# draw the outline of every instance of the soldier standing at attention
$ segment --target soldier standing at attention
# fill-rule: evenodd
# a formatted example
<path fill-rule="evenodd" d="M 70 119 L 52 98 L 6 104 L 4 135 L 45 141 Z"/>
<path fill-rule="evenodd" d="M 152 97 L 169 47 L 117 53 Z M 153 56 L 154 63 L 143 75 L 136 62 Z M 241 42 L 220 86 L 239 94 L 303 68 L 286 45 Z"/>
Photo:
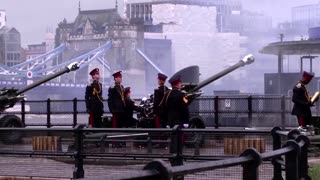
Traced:
<path fill-rule="evenodd" d="M 113 85 L 109 88 L 108 93 L 108 103 L 109 109 L 112 114 L 112 124 L 113 128 L 120 128 L 125 127 L 126 116 L 125 111 L 125 105 L 124 88 L 121 84 L 122 80 L 122 76 L 121 71 L 118 71 L 113 74 L 114 80 L 115 81 Z"/>
<path fill-rule="evenodd" d="M 298 122 L 299 125 L 298 130 L 306 131 L 307 126 L 311 125 L 310 124 L 311 118 L 311 112 L 310 108 L 313 104 L 311 102 L 311 98 L 307 89 L 306 86 L 312 79 L 314 75 L 310 73 L 304 71 L 303 74 L 302 79 L 294 86 L 293 91 L 292 102 L 293 100 L 294 104 L 291 115 L 292 114 L 297 116 Z"/>
<path fill-rule="evenodd" d="M 87 85 L 85 95 L 86 108 L 88 113 L 89 113 L 89 125 L 94 128 L 98 128 L 101 127 L 103 111 L 104 107 L 103 105 L 102 90 L 102 86 L 100 82 L 99 83 L 100 77 L 99 70 L 100 69 L 96 68 L 89 73 L 92 77 L 93 81 L 92 83 Z"/>
<path fill-rule="evenodd" d="M 167 78 L 167 76 L 161 73 L 158 73 L 158 88 L 154 90 L 154 97 L 153 110 L 156 116 L 156 122 L 155 120 L 156 128 L 165 128 L 167 125 L 167 118 L 163 111 L 162 113 L 159 106 L 162 102 L 163 103 L 164 96 L 169 90 L 167 86 L 165 86 L 165 82 Z"/>
<path fill-rule="evenodd" d="M 165 104 L 167 109 L 168 115 L 168 124 L 172 129 L 175 125 L 179 125 L 182 129 L 183 128 L 183 124 L 187 124 L 189 121 L 189 116 L 188 101 L 186 97 L 185 98 L 186 94 L 181 91 L 182 85 L 182 83 L 180 75 L 174 75 L 169 79 L 170 85 L 171 83 L 172 89 L 165 96 Z M 178 140 L 175 138 L 171 141 L 173 141 L 170 145 L 170 153 L 176 153 L 180 155 L 182 154 L 182 151 L 185 138 L 185 134 L 183 133 L 182 132 L 181 139 L 182 140 Z M 183 158 L 178 158 L 180 159 L 170 159 L 171 164 L 172 166 L 181 165 L 183 164 Z M 172 145 L 175 144 L 179 143 L 180 145 L 178 149 L 176 145 Z"/>
<path fill-rule="evenodd" d="M 183 126 L 183 124 L 187 124 L 189 121 L 189 117 L 188 100 L 185 96 L 187 95 L 181 91 L 182 84 L 181 77 L 178 75 L 171 77 L 169 81 L 172 87 L 172 90 L 168 92 L 166 96 L 165 97 L 165 104 L 167 109 L 168 115 L 168 123 L 171 128 L 175 125 L 179 125 Z"/>

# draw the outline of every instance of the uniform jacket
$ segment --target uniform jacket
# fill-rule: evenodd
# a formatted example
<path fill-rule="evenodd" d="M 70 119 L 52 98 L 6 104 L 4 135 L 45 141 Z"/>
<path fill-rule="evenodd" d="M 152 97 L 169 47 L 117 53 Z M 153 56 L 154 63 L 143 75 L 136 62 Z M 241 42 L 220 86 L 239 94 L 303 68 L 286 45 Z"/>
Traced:
<path fill-rule="evenodd" d="M 182 125 L 189 122 L 189 111 L 187 101 L 185 97 L 185 93 L 184 93 L 177 89 L 173 89 L 167 93 L 165 99 L 166 97 L 166 103 L 165 103 L 168 114 L 168 123 L 171 127 L 175 125 Z"/>
<path fill-rule="evenodd" d="M 126 107 L 125 108 L 126 118 L 128 123 L 127 124 L 128 127 L 131 127 L 135 125 L 135 121 L 136 121 L 133 117 L 133 113 L 134 111 L 141 112 L 143 109 L 141 107 L 137 106 L 133 100 L 128 97 L 126 99 L 125 97 L 125 101 Z"/>
<path fill-rule="evenodd" d="M 165 86 L 165 85 L 161 85 L 156 89 L 154 91 L 154 98 L 153 107 L 154 113 L 158 113 L 159 111 L 159 105 L 163 98 L 165 93 L 169 91 L 168 87 Z"/>
<path fill-rule="evenodd" d="M 102 91 L 102 87 L 101 83 L 97 81 L 93 81 L 91 84 L 87 85 L 86 89 L 85 96 L 86 107 L 88 112 L 101 113 L 103 113 L 103 107 L 104 109 L 103 102 Z"/>
<path fill-rule="evenodd" d="M 125 106 L 124 91 L 124 87 L 120 84 L 115 84 L 109 88 L 108 91 L 108 104 L 110 112 L 113 113 L 125 112 Z"/>
<path fill-rule="evenodd" d="M 302 116 L 307 117 L 311 117 L 311 112 L 310 108 L 311 104 L 311 98 L 305 86 L 302 82 L 299 81 L 295 86 L 293 89 L 293 93 L 292 100 L 294 103 L 294 105 L 292 111 L 292 115 Z"/>

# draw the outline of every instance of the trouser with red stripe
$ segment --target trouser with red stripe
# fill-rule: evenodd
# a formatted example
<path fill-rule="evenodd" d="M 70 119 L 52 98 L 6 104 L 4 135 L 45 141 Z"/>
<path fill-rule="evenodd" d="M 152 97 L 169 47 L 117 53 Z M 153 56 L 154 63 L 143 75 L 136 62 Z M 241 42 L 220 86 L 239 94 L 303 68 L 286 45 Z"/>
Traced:
<path fill-rule="evenodd" d="M 123 112 L 115 112 L 117 113 L 112 113 L 112 127 L 115 128 L 122 128 L 126 127 L 127 122 L 125 113 Z"/>
<path fill-rule="evenodd" d="M 89 117 L 89 125 L 94 128 L 98 128 L 102 127 L 102 117 L 103 113 L 95 112 L 90 112 Z"/>
<path fill-rule="evenodd" d="M 155 124 L 156 128 L 161 128 L 160 119 L 159 115 L 156 115 L 155 120 Z"/>
<path fill-rule="evenodd" d="M 299 126 L 306 127 L 306 125 L 310 125 L 311 124 L 310 120 L 311 121 L 310 119 L 312 118 L 305 116 L 297 116 Z"/>
<path fill-rule="evenodd" d="M 165 118 L 158 114 L 156 114 L 155 124 L 156 128 L 166 128 L 167 124 L 166 118 Z"/>

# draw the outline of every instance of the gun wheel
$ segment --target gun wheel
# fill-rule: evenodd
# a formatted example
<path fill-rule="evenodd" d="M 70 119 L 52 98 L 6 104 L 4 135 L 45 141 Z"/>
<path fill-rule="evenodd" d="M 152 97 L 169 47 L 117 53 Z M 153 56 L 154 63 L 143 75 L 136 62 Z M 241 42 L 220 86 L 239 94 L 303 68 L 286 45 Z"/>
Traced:
<path fill-rule="evenodd" d="M 4 115 L 0 120 L 0 127 L 3 128 L 3 127 L 10 128 L 20 128 L 24 127 L 24 125 L 21 120 L 20 118 L 15 115 Z M 11 131 L 9 132 L 4 132 L 0 133 L 0 137 L 3 143 L 8 144 L 15 144 L 20 143 L 23 136 L 23 132 L 19 131 Z"/>

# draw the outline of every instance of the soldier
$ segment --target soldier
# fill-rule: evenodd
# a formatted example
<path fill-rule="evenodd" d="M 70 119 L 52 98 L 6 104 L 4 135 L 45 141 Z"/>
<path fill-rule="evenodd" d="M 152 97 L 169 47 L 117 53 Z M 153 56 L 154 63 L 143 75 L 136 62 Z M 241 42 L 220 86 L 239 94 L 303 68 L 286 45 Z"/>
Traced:
<path fill-rule="evenodd" d="M 126 117 L 125 112 L 125 103 L 124 92 L 124 88 L 121 84 L 122 80 L 122 76 L 121 71 L 118 71 L 113 74 L 113 75 L 115 83 L 108 89 L 108 103 L 109 109 L 112 114 L 112 124 L 113 128 L 118 128 L 125 127 L 125 121 Z"/>
<path fill-rule="evenodd" d="M 298 130 L 306 131 L 307 126 L 311 125 L 310 124 L 311 118 L 311 112 L 310 108 L 313 104 L 311 102 L 311 98 L 307 89 L 306 86 L 312 79 L 314 75 L 310 73 L 304 71 L 303 74 L 302 79 L 294 86 L 293 91 L 292 102 L 293 100 L 294 104 L 291 115 L 292 114 L 297 116 L 298 122 L 299 125 Z"/>
<path fill-rule="evenodd" d="M 168 123 L 171 128 L 172 128 L 176 125 L 180 125 L 181 128 L 184 128 L 183 124 L 187 124 L 189 121 L 189 116 L 188 101 L 186 97 L 185 98 L 186 94 L 181 91 L 182 85 L 181 77 L 179 75 L 175 75 L 169 79 L 170 85 L 171 83 L 172 89 L 165 96 L 165 103 L 168 114 Z M 175 153 L 182 154 L 182 151 L 185 138 L 185 134 L 183 133 L 182 133 L 180 141 L 175 138 L 172 139 L 172 143 L 170 145 L 170 153 Z M 175 158 L 171 159 L 170 160 L 172 166 L 181 165 L 183 164 L 183 159 L 181 158 L 174 159 Z M 180 143 L 180 148 L 177 148 L 176 144 Z"/>
<path fill-rule="evenodd" d="M 161 73 L 158 73 L 158 88 L 154 90 L 154 95 L 153 110 L 156 116 L 156 122 L 155 120 L 156 126 L 156 128 L 161 128 L 159 127 L 165 128 L 167 125 L 167 117 L 166 117 L 164 112 L 161 112 L 159 107 L 160 103 L 163 103 L 164 95 L 164 94 L 168 92 L 169 90 L 167 86 L 165 86 L 165 82 L 167 78 L 167 76 Z"/>
<path fill-rule="evenodd" d="M 172 87 L 172 90 L 167 93 L 165 97 L 165 104 L 168 114 L 168 123 L 171 128 L 175 125 L 179 125 L 183 126 L 183 124 L 187 124 L 189 121 L 189 117 L 188 100 L 185 96 L 187 95 L 181 91 L 182 84 L 181 77 L 178 75 L 171 77 L 169 81 Z"/>
<path fill-rule="evenodd" d="M 130 87 L 126 87 L 124 90 L 125 97 L 125 101 L 126 107 L 125 106 L 126 118 L 126 127 L 136 127 L 136 120 L 133 116 L 133 113 L 134 111 L 141 112 L 143 109 L 135 104 L 135 102 L 130 98 L 131 92 Z"/>
<path fill-rule="evenodd" d="M 102 86 L 100 82 L 99 81 L 100 77 L 99 70 L 100 69 L 96 68 L 89 73 L 92 77 L 93 81 L 92 83 L 87 85 L 85 95 L 86 108 L 88 113 L 89 113 L 89 125 L 92 127 L 97 128 L 101 127 L 103 111 L 103 105 L 102 90 Z"/>

